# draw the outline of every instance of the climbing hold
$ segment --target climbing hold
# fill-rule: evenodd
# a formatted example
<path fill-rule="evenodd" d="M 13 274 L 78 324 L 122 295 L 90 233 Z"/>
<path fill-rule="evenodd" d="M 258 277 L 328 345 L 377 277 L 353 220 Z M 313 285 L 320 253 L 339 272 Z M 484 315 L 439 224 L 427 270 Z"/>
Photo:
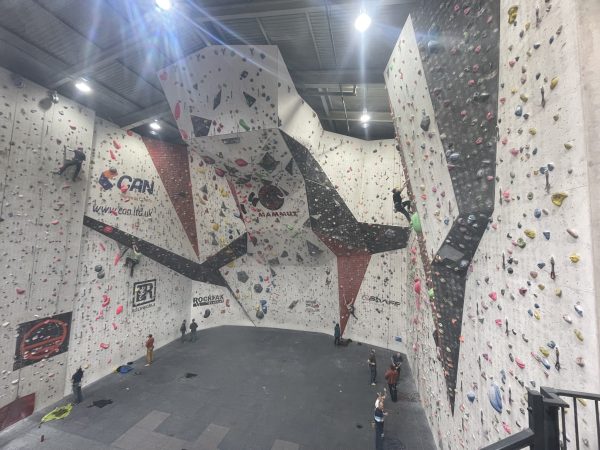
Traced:
<path fill-rule="evenodd" d="M 565 143 L 564 146 L 566 150 L 569 150 L 573 148 L 573 144 L 569 143 Z"/>
<path fill-rule="evenodd" d="M 411 217 L 411 227 L 418 233 L 420 233 L 422 230 L 420 219 L 418 213 L 414 213 Z"/>
<path fill-rule="evenodd" d="M 528 238 L 533 239 L 536 237 L 536 232 L 533 230 L 529 229 L 525 229 L 524 232 L 524 233 Z"/>
<path fill-rule="evenodd" d="M 467 399 L 472 403 L 473 403 L 476 397 L 475 393 L 472 391 L 471 391 L 467 393 Z"/>
<path fill-rule="evenodd" d="M 569 228 L 565 231 L 567 231 L 569 235 L 576 239 L 579 237 L 577 232 L 573 229 Z"/>
<path fill-rule="evenodd" d="M 580 256 L 574 253 L 570 255 L 569 258 L 570 259 L 572 263 L 578 263 L 580 260 Z"/>
<path fill-rule="evenodd" d="M 580 330 L 576 329 L 575 328 L 574 333 L 579 341 L 583 342 L 584 341 L 584 337 L 582 332 Z"/>
<path fill-rule="evenodd" d="M 508 10 L 508 22 L 511 26 L 512 25 L 516 22 L 518 10 L 518 6 L 516 5 L 512 5 Z"/>
<path fill-rule="evenodd" d="M 424 113 L 423 112 L 423 116 L 421 120 L 420 126 L 423 131 L 428 131 L 431 121 L 430 117 Z"/>
<path fill-rule="evenodd" d="M 100 343 L 100 345 L 99 345 L 101 349 L 105 350 L 109 348 L 109 344 L 104 343 Z"/>
<path fill-rule="evenodd" d="M 551 199 L 553 204 L 557 206 L 561 206 L 563 202 L 568 196 L 569 195 L 563 192 L 558 192 L 560 193 L 553 193 Z"/>
<path fill-rule="evenodd" d="M 490 403 L 495 410 L 500 413 L 502 412 L 502 398 L 499 386 L 494 382 L 490 386 L 488 392 L 488 396 Z"/>
<path fill-rule="evenodd" d="M 25 289 L 21 288 L 16 288 L 16 293 L 20 295 L 25 293 L 26 292 Z"/>
<path fill-rule="evenodd" d="M 543 234 L 547 241 L 548 240 L 549 240 L 551 235 L 550 231 L 543 231 Z"/>
<path fill-rule="evenodd" d="M 203 318 L 207 318 L 209 317 L 211 313 L 210 309 L 206 309 L 203 315 Z"/>
<path fill-rule="evenodd" d="M 557 85 L 559 80 L 559 78 L 558 77 L 553 77 L 550 83 L 550 87 L 552 91 Z"/>
<path fill-rule="evenodd" d="M 123 305 L 119 305 L 116 310 L 116 314 L 118 315 L 122 313 L 124 308 L 123 309 Z"/>

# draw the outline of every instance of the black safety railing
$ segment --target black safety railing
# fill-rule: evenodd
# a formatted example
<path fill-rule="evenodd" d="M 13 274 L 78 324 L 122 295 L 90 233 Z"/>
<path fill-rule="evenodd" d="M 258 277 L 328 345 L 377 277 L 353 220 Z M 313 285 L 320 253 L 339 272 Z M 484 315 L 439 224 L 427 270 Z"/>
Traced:
<path fill-rule="evenodd" d="M 534 450 L 577 450 L 591 448 L 588 438 L 580 438 L 579 421 L 578 403 L 583 404 L 593 401 L 595 414 L 596 436 L 597 441 L 600 445 L 600 414 L 599 409 L 600 395 L 545 387 L 541 387 L 540 391 L 528 390 L 529 428 L 483 448 L 482 450 L 515 450 L 528 448 Z M 567 434 L 567 427 L 566 412 L 567 408 L 572 408 L 573 417 L 574 442 Z M 571 404 L 560 397 L 570 398 Z"/>

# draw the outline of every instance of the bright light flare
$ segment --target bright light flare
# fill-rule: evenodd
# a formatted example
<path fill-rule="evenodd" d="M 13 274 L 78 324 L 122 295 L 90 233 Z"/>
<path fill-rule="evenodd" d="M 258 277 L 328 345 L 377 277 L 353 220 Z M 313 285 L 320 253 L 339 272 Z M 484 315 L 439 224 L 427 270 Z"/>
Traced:
<path fill-rule="evenodd" d="M 370 26 L 372 21 L 370 17 L 365 12 L 361 12 L 361 13 L 356 19 L 354 23 L 355 28 L 361 33 L 366 31 Z"/>

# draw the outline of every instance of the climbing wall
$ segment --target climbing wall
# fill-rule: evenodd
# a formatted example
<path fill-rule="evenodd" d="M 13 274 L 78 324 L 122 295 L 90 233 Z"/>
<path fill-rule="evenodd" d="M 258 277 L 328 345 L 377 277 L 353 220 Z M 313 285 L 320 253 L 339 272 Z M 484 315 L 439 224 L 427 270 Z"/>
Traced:
<path fill-rule="evenodd" d="M 446 157 L 436 119 L 431 98 L 431 91 L 425 78 L 412 21 L 410 16 L 403 28 L 401 36 L 384 72 L 394 118 L 394 125 L 398 132 L 397 139 L 404 152 L 406 165 L 410 172 L 410 180 L 414 203 L 421 219 L 428 253 L 437 253 L 459 212 L 447 162 L 455 159 L 453 152 Z M 408 198 L 405 190 L 403 198 Z"/>
<path fill-rule="evenodd" d="M 186 148 L 169 145 L 163 145 L 158 141 L 143 138 L 131 132 L 127 132 L 104 120 L 97 120 L 94 139 L 94 156 L 86 215 L 90 218 L 143 240 L 190 260 L 197 261 L 197 241 L 196 218 L 192 198 L 191 181 Z"/>
<path fill-rule="evenodd" d="M 62 97 L 53 100 L 45 89 L 0 68 L 0 251 L 3 263 L 3 282 L 0 286 L 1 343 L 0 364 L 1 381 L 0 408 L 14 405 L 8 416 L 18 417 L 57 400 L 63 393 L 75 290 L 81 237 L 81 226 L 85 203 L 94 121 L 94 113 Z M 72 157 L 71 149 L 82 147 L 88 158 L 77 180 L 71 182 L 72 172 L 68 171 L 69 179 L 51 174 L 67 159 Z"/>
<path fill-rule="evenodd" d="M 199 282 L 193 282 L 191 289 L 191 310 L 190 319 L 195 319 L 198 324 L 200 330 L 222 325 L 233 325 L 252 326 L 253 324 L 248 318 L 244 310 L 232 292 L 226 288 L 205 283 Z"/>
<path fill-rule="evenodd" d="M 349 320 L 347 306 L 353 304 L 362 317 L 348 329 L 347 336 L 376 343 L 400 342 L 387 333 L 400 334 L 399 316 L 389 309 L 389 304 L 396 303 L 391 273 L 400 263 L 399 254 L 372 256 L 404 248 L 410 232 L 406 221 L 393 214 L 391 190 L 401 182 L 398 156 L 393 141 L 368 142 L 324 132 L 316 114 L 297 93 L 277 48 L 268 46 L 235 46 L 228 48 L 215 46 L 201 51 L 159 72 L 159 77 L 183 138 L 190 148 L 194 193 L 197 210 L 213 205 L 213 214 L 207 211 L 208 241 L 217 248 L 229 243 L 220 255 L 235 255 L 218 269 L 249 320 L 258 325 L 329 331 L 338 320 L 344 332 Z M 205 262 L 212 264 L 215 258 L 210 255 Z M 215 208 L 219 208 L 219 219 L 214 216 Z"/>
<path fill-rule="evenodd" d="M 452 123 L 452 114 L 474 124 L 470 145 L 479 145 L 486 156 L 479 159 L 467 146 L 449 148 L 442 138 L 446 160 L 461 211 L 487 211 L 489 195 L 494 201 L 483 236 L 465 274 L 464 286 L 447 277 L 443 288 L 428 292 L 419 281 L 427 278 L 426 258 L 420 257 L 417 242 L 409 242 L 410 252 L 415 254 L 414 274 L 407 279 L 416 301 L 407 303 L 407 346 L 415 351 L 408 356 L 417 375 L 423 401 L 440 448 L 476 448 L 501 439 L 528 426 L 526 389 L 547 386 L 592 392 L 599 391 L 597 328 L 590 218 L 591 188 L 586 160 L 585 126 L 592 126 L 582 112 L 582 94 L 577 1 L 545 2 L 505 1 L 461 5 L 446 1 L 432 10 L 430 2 L 413 12 L 414 30 L 419 37 L 411 53 L 420 52 L 427 80 L 434 79 L 433 73 L 453 73 L 448 67 L 463 66 L 464 72 L 445 84 L 430 85 L 431 95 L 452 88 L 460 100 L 470 86 L 474 88 L 465 104 L 448 103 L 445 109 L 436 110 L 439 129 Z M 598 448 L 593 405 L 578 403 L 580 444 L 584 448 Z M 464 307 L 453 315 L 440 314 L 444 302 L 458 291 L 464 299 Z M 455 366 L 448 364 L 448 335 L 458 334 L 449 344 L 461 349 Z M 471 180 L 472 199 L 458 193 L 456 180 Z M 497 107 L 478 107 L 496 96 L 488 80 L 498 77 Z M 498 32 L 499 55 L 495 74 L 493 35 Z M 567 415 L 568 436 L 574 441 L 573 413 Z M 487 153 L 495 148 L 495 171 L 491 173 Z M 444 276 L 443 267 L 434 264 L 432 277 Z M 405 27 L 399 43 L 407 43 L 410 27 Z M 450 370 L 456 370 L 456 384 L 448 382 Z M 489 72 L 485 75 L 472 69 L 478 63 Z M 401 142 L 405 158 L 411 158 L 410 148 Z M 454 36 L 458 41 L 446 41 L 438 36 Z M 482 135 L 482 144 L 477 144 L 476 135 Z M 460 167 L 466 156 L 472 161 Z M 497 26 L 496 8 L 501 9 Z M 497 123 L 497 132 L 488 123 Z M 467 230 L 468 219 L 461 225 Z"/>
<path fill-rule="evenodd" d="M 135 360 L 145 354 L 145 341 L 148 334 L 155 336 L 155 349 L 162 347 L 178 336 L 180 323 L 185 319 L 189 322 L 192 281 L 146 256 L 142 256 L 139 265 L 135 266 L 134 276 L 130 276 L 128 268 L 123 267 L 123 261 L 118 259 L 124 248 L 121 244 L 110 237 L 86 227 L 84 231 L 76 296 L 76 305 L 73 315 L 73 323 L 67 375 L 73 374 L 81 366 L 85 371 L 84 386 L 114 371 L 119 366 Z M 71 386 L 67 383 L 64 394 L 68 394 Z"/>

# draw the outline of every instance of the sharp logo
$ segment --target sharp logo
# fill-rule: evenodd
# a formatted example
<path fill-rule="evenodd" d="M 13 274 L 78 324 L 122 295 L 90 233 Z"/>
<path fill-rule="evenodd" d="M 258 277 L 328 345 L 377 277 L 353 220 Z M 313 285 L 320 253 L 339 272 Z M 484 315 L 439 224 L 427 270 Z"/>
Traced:
<path fill-rule="evenodd" d="M 110 190 L 116 185 L 121 192 L 135 192 L 147 194 L 154 194 L 154 181 L 151 181 L 139 178 L 135 178 L 126 174 L 121 176 L 117 180 L 118 174 L 115 169 L 108 169 L 101 173 L 98 181 L 104 190 Z M 117 179 L 116 183 L 112 182 Z"/>

